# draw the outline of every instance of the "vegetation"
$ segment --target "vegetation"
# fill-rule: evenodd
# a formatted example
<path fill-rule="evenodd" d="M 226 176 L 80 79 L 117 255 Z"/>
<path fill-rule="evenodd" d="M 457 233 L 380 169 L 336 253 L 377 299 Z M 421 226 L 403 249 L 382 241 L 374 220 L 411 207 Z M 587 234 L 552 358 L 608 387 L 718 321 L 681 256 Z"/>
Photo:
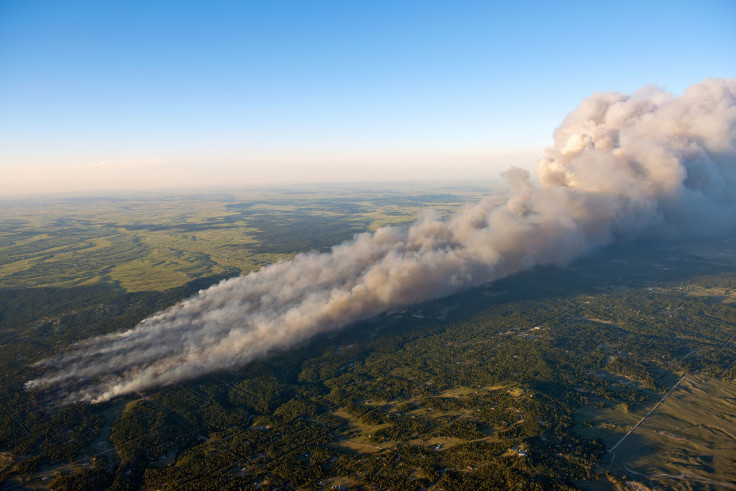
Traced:
<path fill-rule="evenodd" d="M 48 404 L 48 394 L 25 391 L 22 384 L 34 375 L 34 362 L 88 336 L 130 328 L 147 316 L 225 277 L 306 248 L 320 248 L 376 224 L 367 209 L 389 217 L 389 210 L 407 217 L 431 199 L 427 194 L 409 201 L 313 196 L 311 211 L 295 211 L 293 202 L 262 199 L 225 205 L 228 214 L 220 220 L 194 199 L 187 219 L 175 208 L 158 216 L 159 224 L 145 223 L 152 210 L 113 203 L 93 219 L 70 214 L 66 222 L 43 228 L 29 216 L 2 235 L 0 290 L 0 477 L 6 487 L 46 486 L 58 489 L 229 489 L 261 487 L 313 488 L 337 486 L 391 489 L 477 489 L 482 488 L 569 489 L 599 481 L 621 482 L 623 469 L 609 464 L 607 451 L 687 372 L 726 383 L 734 378 L 736 314 L 724 291 L 736 290 L 732 259 L 659 244 L 635 244 L 611 250 L 566 269 L 541 268 L 448 298 L 381 315 L 278 356 L 229 372 L 98 405 L 81 404 L 59 409 Z M 203 248 L 185 250 L 177 260 L 153 267 L 155 254 L 169 257 L 186 242 Z M 146 283 L 133 281 L 152 267 L 174 272 Z M 151 247 L 152 241 L 171 235 L 170 249 Z M 182 276 L 184 264 L 196 255 L 203 261 Z M 460 198 L 441 195 L 432 199 L 444 206 Z M 303 231 L 290 240 L 290 226 Z M 68 241 L 61 229 L 78 239 Z"/>
<path fill-rule="evenodd" d="M 193 279 L 216 275 L 246 273 L 282 258 L 307 250 L 323 250 L 350 238 L 356 233 L 372 230 L 382 225 L 411 221 L 428 207 L 445 214 L 455 209 L 479 192 L 466 189 L 454 190 L 452 195 L 442 190 L 423 190 L 394 197 L 364 189 L 345 191 L 279 192 L 266 190 L 231 194 L 157 197 L 131 196 L 112 198 L 19 200 L 3 202 L 0 214 L 0 288 L 65 287 L 110 285 L 121 287 L 129 292 L 161 290 L 183 285 Z"/>

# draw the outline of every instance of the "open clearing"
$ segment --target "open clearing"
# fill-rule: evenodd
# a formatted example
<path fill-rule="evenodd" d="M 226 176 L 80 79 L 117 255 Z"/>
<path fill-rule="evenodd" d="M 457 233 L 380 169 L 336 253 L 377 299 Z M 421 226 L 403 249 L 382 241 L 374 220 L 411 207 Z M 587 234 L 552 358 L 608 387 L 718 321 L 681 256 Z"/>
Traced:
<path fill-rule="evenodd" d="M 374 425 L 370 425 L 362 422 L 360 418 L 343 409 L 339 409 L 332 414 L 348 421 L 349 425 L 349 430 L 345 433 L 350 437 L 340 441 L 340 446 L 363 453 L 374 453 L 384 450 L 390 446 L 390 442 L 379 444 L 370 438 L 372 433 L 388 426 L 388 424 Z"/>
<path fill-rule="evenodd" d="M 617 448 L 611 470 L 624 474 L 649 486 L 683 489 L 711 489 L 736 488 L 736 384 L 703 377 L 688 375 L 673 393 Z"/>
<path fill-rule="evenodd" d="M 695 285 L 688 288 L 688 294 L 695 297 L 707 297 L 725 303 L 736 303 L 736 292 L 728 288 L 707 288 Z"/>
<path fill-rule="evenodd" d="M 625 435 L 627 431 L 639 421 L 644 413 L 643 409 L 629 410 L 624 403 L 612 403 L 607 401 L 602 408 L 585 407 L 581 408 L 579 416 L 581 420 L 587 421 L 587 425 L 576 428 L 576 432 L 587 438 L 600 438 L 608 449 L 614 445 Z"/>

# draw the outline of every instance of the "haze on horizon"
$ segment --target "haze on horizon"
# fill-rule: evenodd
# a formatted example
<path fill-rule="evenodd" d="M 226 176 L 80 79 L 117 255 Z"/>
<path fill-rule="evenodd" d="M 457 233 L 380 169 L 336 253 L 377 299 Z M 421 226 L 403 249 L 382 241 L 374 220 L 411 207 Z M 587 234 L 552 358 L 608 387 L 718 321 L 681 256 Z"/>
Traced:
<path fill-rule="evenodd" d="M 736 77 L 732 48 L 736 43 L 736 4 L 729 1 L 662 1 L 585 5 L 532 2 L 510 5 L 498 2 L 293 2 L 160 2 L 27 2 L 10 0 L 0 4 L 0 197 L 41 193 L 87 193 L 303 183 L 495 178 L 511 165 L 532 169 L 562 118 L 584 98 L 602 90 L 629 93 L 652 82 L 675 95 L 709 77 Z"/>

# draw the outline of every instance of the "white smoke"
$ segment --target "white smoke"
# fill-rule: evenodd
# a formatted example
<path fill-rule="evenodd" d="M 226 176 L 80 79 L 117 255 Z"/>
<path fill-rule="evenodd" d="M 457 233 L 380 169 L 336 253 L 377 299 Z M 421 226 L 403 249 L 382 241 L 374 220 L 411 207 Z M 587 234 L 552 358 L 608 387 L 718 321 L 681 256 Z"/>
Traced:
<path fill-rule="evenodd" d="M 444 296 L 542 264 L 563 264 L 618 239 L 651 236 L 671 238 L 714 233 L 733 228 L 736 209 L 736 80 L 710 79 L 690 87 L 680 98 L 649 87 L 631 95 L 601 92 L 583 101 L 555 132 L 555 144 L 538 163 L 539 184 L 533 184 L 527 172 L 514 168 L 505 173 L 515 190 L 510 200 L 499 208 L 484 200 L 445 221 L 429 215 L 408 228 L 386 227 L 334 247 L 329 253 L 306 253 L 240 278 L 227 280 L 149 318 L 130 331 L 98 337 L 75 345 L 70 351 L 42 363 L 49 373 L 26 384 L 32 388 L 56 388 L 69 401 L 101 402 L 123 394 L 190 379 L 222 369 L 240 366 L 321 333 L 334 330 L 393 308 Z"/>

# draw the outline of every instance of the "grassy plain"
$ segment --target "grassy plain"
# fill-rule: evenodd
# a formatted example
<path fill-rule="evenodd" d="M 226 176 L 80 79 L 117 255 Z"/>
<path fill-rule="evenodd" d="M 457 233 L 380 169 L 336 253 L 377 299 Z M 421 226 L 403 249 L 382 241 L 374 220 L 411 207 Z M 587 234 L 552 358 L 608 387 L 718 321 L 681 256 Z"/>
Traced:
<path fill-rule="evenodd" d="M 671 489 L 705 489 L 736 488 L 736 384 L 706 377 L 689 375 L 655 411 L 616 449 L 612 469 L 653 486 L 659 486 Z"/>
<path fill-rule="evenodd" d="M 362 188 L 349 190 L 320 189 L 308 191 L 263 189 L 226 194 L 149 196 L 73 199 L 52 198 L 5 201 L 0 212 L 0 288 L 57 287 L 104 284 L 116 285 L 129 292 L 162 290 L 182 285 L 196 278 L 226 274 L 243 274 L 305 250 L 324 250 L 361 232 L 373 230 L 384 225 L 410 222 L 430 208 L 444 215 L 458 209 L 463 203 L 477 197 L 480 192 L 470 189 L 420 189 L 407 193 L 393 193 Z M 504 195 L 504 187 L 496 189 L 499 201 Z"/>

